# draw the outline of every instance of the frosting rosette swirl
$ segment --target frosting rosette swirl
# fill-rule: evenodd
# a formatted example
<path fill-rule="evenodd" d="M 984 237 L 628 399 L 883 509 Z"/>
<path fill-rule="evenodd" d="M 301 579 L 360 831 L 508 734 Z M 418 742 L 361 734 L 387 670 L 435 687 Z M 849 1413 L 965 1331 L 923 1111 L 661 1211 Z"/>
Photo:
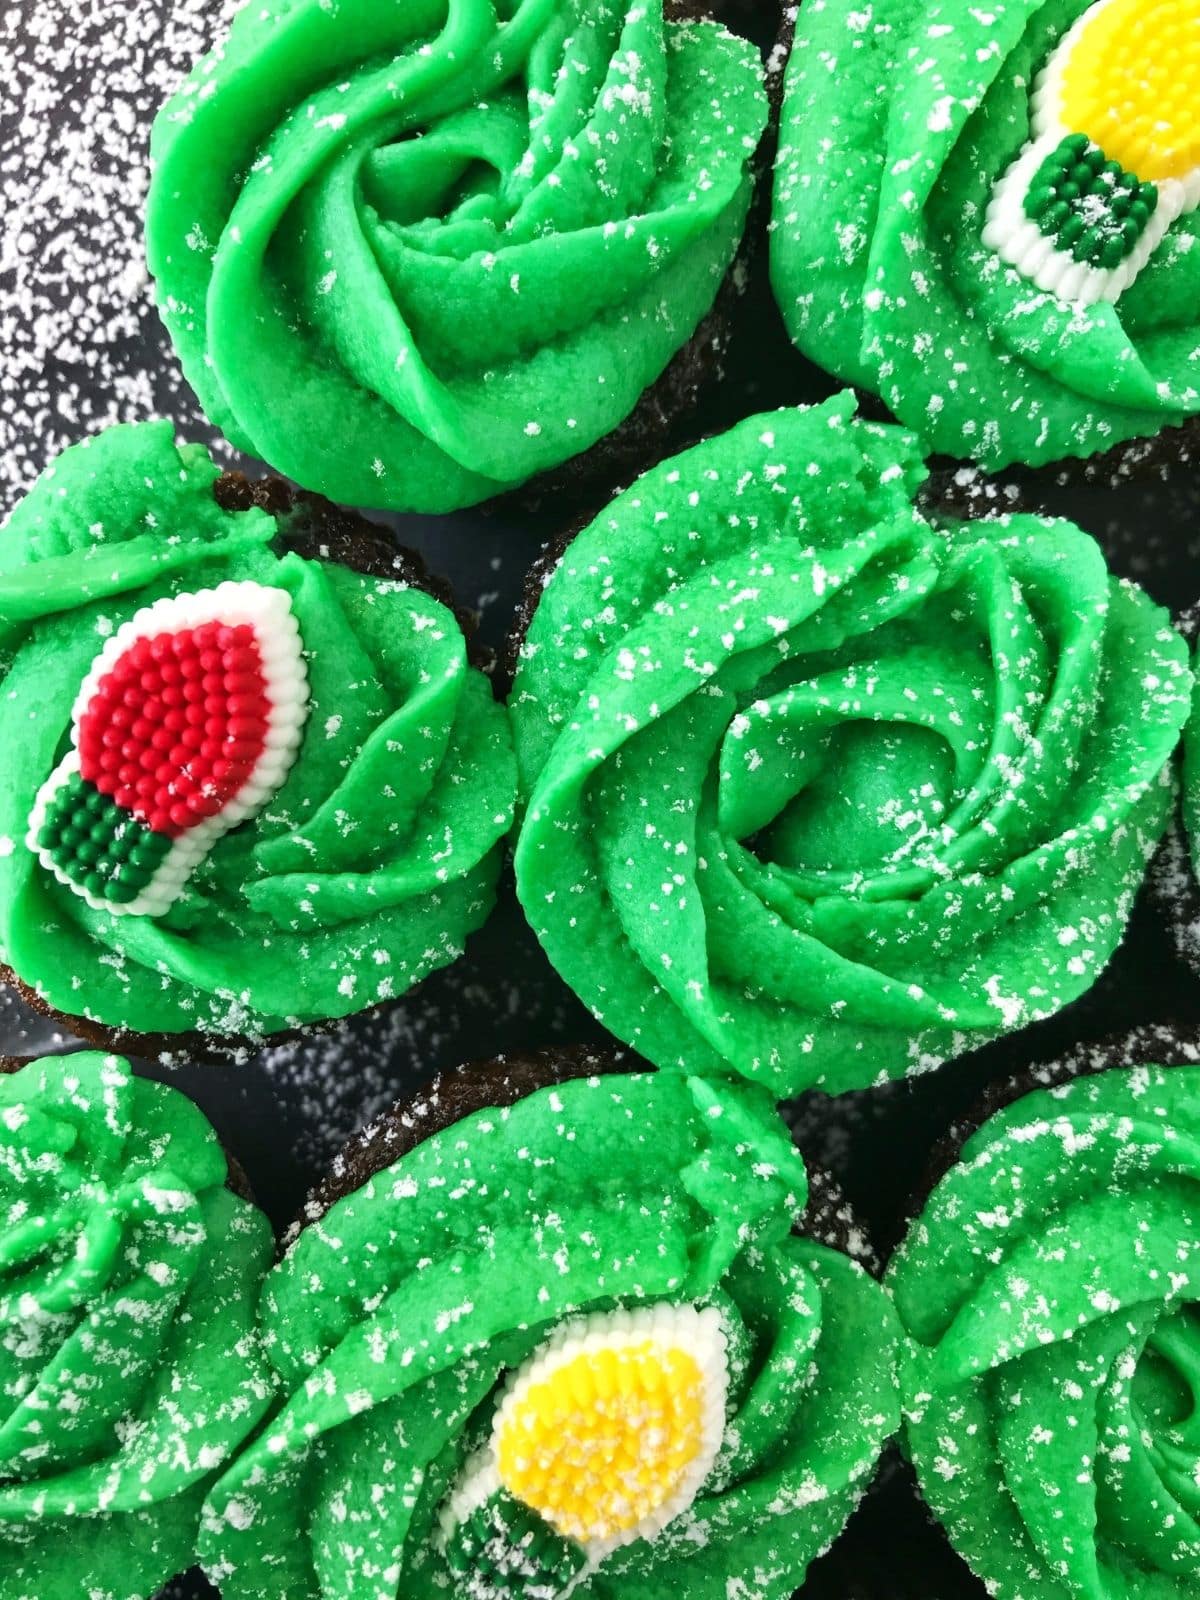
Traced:
<path fill-rule="evenodd" d="M 741 238 L 753 185 L 751 163 L 767 118 L 758 51 L 712 22 L 664 23 L 662 0 L 632 7 L 603 0 L 423 0 L 303 1 L 242 11 L 222 49 L 202 61 L 156 121 L 146 239 L 161 310 L 186 372 L 210 418 L 236 443 L 307 486 L 354 505 L 439 512 L 480 501 L 586 450 L 622 422 L 709 311 Z"/>
<path fill-rule="evenodd" d="M 66 452 L 11 516 L 0 557 L 0 910 L 0 959 L 52 1009 L 135 1033 L 249 1039 L 382 1003 L 454 958 L 490 910 L 515 794 L 515 765 L 506 715 L 482 673 L 468 664 L 466 643 L 454 613 L 404 577 L 378 577 L 289 547 L 289 515 L 223 508 L 212 492 L 219 472 L 201 447 L 176 447 L 166 423 L 114 429 Z"/>
<path fill-rule="evenodd" d="M 1186 715 L 1192 682 L 1185 643 L 1141 590 L 1111 577 L 1096 543 L 1071 524 L 1019 515 L 969 524 L 929 519 L 913 500 L 926 474 L 911 434 L 855 422 L 844 395 L 819 408 L 759 416 L 649 472 L 570 544 L 543 591 L 523 644 L 511 705 L 525 807 L 516 850 L 517 890 L 554 967 L 610 1030 L 660 1067 L 745 1073 L 787 1096 L 818 1085 L 833 1093 L 919 1070 L 1052 1011 L 1085 991 L 1113 951 L 1173 801 L 1169 762 Z"/>
<path fill-rule="evenodd" d="M 176 1090 L 135 1078 L 120 1058 L 84 1053 L 29 1065 L 0 1079 L 0 1565 L 4 1600 L 141 1600 L 192 1563 L 202 1500 L 213 1478 L 267 1410 L 275 1382 L 254 1330 L 258 1296 L 274 1248 L 263 1214 L 227 1189 L 227 1160 L 203 1115 Z"/>
<path fill-rule="evenodd" d="M 1200 1250 L 1200 1073 L 1192 1067 L 1118 1069 L 1031 1094 L 1001 1111 L 966 1142 L 958 1162 L 936 1187 L 889 1269 L 888 1280 L 910 1341 L 901 1367 L 908 1440 L 926 1499 L 960 1552 L 999 1600 L 1108 1600 L 1191 1595 L 1200 1572 L 1200 1443 L 1195 1399 L 1200 1389 L 1200 1321 L 1196 1304 Z"/>
<path fill-rule="evenodd" d="M 649 1075 L 577 1080 L 532 1094 L 511 1107 L 478 1111 L 433 1135 L 306 1226 L 267 1282 L 261 1320 L 287 1401 L 272 1423 L 217 1484 L 205 1509 L 200 1556 L 227 1600 L 282 1594 L 294 1600 L 434 1595 L 660 1597 L 668 1585 L 698 1600 L 721 1600 L 747 1586 L 765 1597 L 790 1597 L 810 1560 L 839 1532 L 897 1419 L 893 1314 L 880 1287 L 846 1257 L 791 1232 L 806 1197 L 805 1172 L 766 1096 L 749 1087 Z"/>
<path fill-rule="evenodd" d="M 868 14 L 849 0 L 800 6 L 787 78 L 773 206 L 772 279 L 789 334 L 805 354 L 841 378 L 876 394 L 933 449 L 996 467 L 1088 456 L 1180 424 L 1200 410 L 1200 341 L 1197 337 L 1200 212 L 1200 51 L 1195 0 L 1020 0 L 998 7 L 967 7 L 945 0 L 889 0 Z"/>

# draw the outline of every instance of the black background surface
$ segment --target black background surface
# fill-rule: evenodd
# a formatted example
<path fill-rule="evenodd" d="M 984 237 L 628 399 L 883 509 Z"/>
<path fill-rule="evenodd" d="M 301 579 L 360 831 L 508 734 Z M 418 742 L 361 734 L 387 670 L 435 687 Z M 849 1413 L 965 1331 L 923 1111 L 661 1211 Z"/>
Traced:
<path fill-rule="evenodd" d="M 216 36 L 230 7 L 225 0 L 19 0 L 4 12 L 0 114 L 0 504 L 11 505 L 49 457 L 70 440 L 113 420 L 168 414 L 185 438 L 213 441 L 162 337 L 139 260 L 147 121 L 195 52 Z M 142 1069 L 167 1078 L 198 1101 L 249 1175 L 260 1201 L 281 1229 L 340 1144 L 361 1122 L 438 1071 L 503 1051 L 605 1037 L 547 966 L 524 924 L 507 872 L 498 909 L 456 966 L 431 977 L 382 1018 L 352 1020 L 330 1036 L 273 1048 L 246 1064 Z M 918 1081 L 831 1102 L 812 1095 L 795 1110 L 805 1146 L 836 1172 L 882 1249 L 893 1241 L 935 1141 L 954 1117 L 970 1107 L 984 1082 L 1019 1063 L 1150 1020 L 1200 1025 L 1200 984 L 1177 964 L 1153 910 L 1143 899 L 1119 957 L 1090 997 L 1015 1041 Z M 1149 466 L 1129 476 L 1062 482 L 1053 471 L 1024 475 L 1018 490 L 1035 507 L 1070 514 L 1105 544 L 1116 571 L 1140 578 L 1159 600 L 1179 611 L 1200 597 L 1200 476 L 1193 465 Z M 904 1468 L 893 1459 L 840 1542 L 810 1573 L 805 1598 L 975 1600 L 984 1592 L 924 1518 Z M 441 519 L 391 518 L 398 535 L 451 580 L 462 603 L 478 609 L 483 641 L 500 646 L 532 558 L 568 513 L 560 504 L 532 516 L 514 507 Z M 691 426 L 698 437 L 757 409 L 821 398 L 836 387 L 792 352 L 767 291 L 760 260 L 724 381 Z M 0 1054 L 70 1048 L 73 1040 L 0 995 Z M 989 504 L 988 487 L 969 474 L 954 488 Z M 212 1593 L 197 1579 L 171 1589 L 172 1600 Z M 764 34 L 775 21 L 764 3 Z"/>

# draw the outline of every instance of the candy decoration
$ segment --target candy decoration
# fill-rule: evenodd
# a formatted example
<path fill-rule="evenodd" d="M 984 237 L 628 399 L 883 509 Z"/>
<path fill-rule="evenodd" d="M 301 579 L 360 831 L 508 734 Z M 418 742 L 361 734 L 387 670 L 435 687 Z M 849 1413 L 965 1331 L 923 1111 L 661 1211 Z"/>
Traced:
<path fill-rule="evenodd" d="M 443 1511 L 442 1524 L 451 1569 L 472 1579 L 470 1593 L 482 1599 L 566 1596 L 614 1550 L 640 1539 L 651 1539 L 691 1505 L 713 1467 L 724 1434 L 727 1379 L 726 1339 L 717 1310 L 666 1304 L 594 1315 L 565 1324 L 515 1373 L 496 1411 L 490 1442 L 472 1458 Z"/>
<path fill-rule="evenodd" d="M 1039 287 L 1065 300 L 1083 303 L 1115 302 L 1138 276 L 1172 224 L 1200 202 L 1200 0 L 1096 0 L 1062 39 L 1038 78 L 1032 100 L 1032 139 L 996 185 L 984 228 L 984 242 Z"/>
<path fill-rule="evenodd" d="M 494 1484 L 487 1498 L 464 1513 L 455 1538 L 447 1546 L 448 1565 L 464 1592 L 481 1600 L 541 1600 L 568 1594 L 589 1571 L 588 1556 L 581 1546 L 558 1535 L 539 1515 Z"/>
<path fill-rule="evenodd" d="M 94 907 L 118 914 L 162 915 L 221 836 L 253 814 L 281 786 L 295 758 L 308 705 L 307 680 L 297 622 L 287 592 L 251 582 L 227 582 L 214 589 L 163 599 L 139 611 L 108 640 L 84 680 L 72 714 L 72 747 L 39 791 L 29 818 L 28 845 L 55 877 Z"/>

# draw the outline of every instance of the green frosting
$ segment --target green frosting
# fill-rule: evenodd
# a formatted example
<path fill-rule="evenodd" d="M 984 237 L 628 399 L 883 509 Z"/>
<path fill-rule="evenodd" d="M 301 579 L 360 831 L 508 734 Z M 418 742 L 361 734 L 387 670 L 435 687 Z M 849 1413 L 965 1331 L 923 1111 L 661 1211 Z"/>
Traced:
<path fill-rule="evenodd" d="M 718 1306 L 733 1350 L 726 1436 L 712 1472 L 693 1505 L 657 1536 L 619 1549 L 572 1593 L 600 1600 L 659 1600 L 668 1590 L 705 1600 L 752 1592 L 768 1600 L 791 1596 L 810 1561 L 840 1530 L 897 1421 L 893 1314 L 881 1289 L 851 1260 L 790 1232 L 807 1194 L 804 1169 L 767 1097 L 754 1089 L 671 1075 L 578 1080 L 534 1094 L 510 1109 L 480 1111 L 428 1140 L 307 1227 L 269 1279 L 263 1300 L 264 1336 L 287 1398 L 286 1406 L 211 1492 L 201 1533 L 201 1558 L 226 1600 L 444 1597 L 452 1582 L 437 1534 L 439 1509 L 491 1419 L 502 1380 L 570 1314 L 664 1301 Z"/>
<path fill-rule="evenodd" d="M 998 466 L 1090 455 L 1127 439 L 1152 435 L 1200 410 L 1200 350 L 1196 309 L 1200 296 L 1200 212 L 1176 220 L 1142 272 L 1116 303 L 1082 306 L 1041 291 L 982 242 L 992 188 L 1030 139 L 1030 90 L 1049 54 L 1091 0 L 1016 0 L 997 6 L 965 6 L 958 0 L 893 0 L 865 9 L 852 0 L 801 5 L 787 75 L 774 203 L 770 271 L 789 334 L 805 354 L 841 378 L 879 395 L 932 449 Z"/>
<path fill-rule="evenodd" d="M 263 511 L 225 512 L 211 494 L 218 470 L 201 447 L 176 448 L 169 424 L 115 428 L 63 454 L 15 511 L 0 541 L 0 939 L 0 959 L 56 1009 L 145 1033 L 201 1030 L 251 1036 L 353 1012 L 396 995 L 456 956 L 493 906 L 501 842 L 511 823 L 516 773 L 506 715 L 482 673 L 468 666 L 465 641 L 454 615 L 423 591 L 275 549 L 279 526 Z M 65 747 L 76 695 L 95 655 L 116 627 L 160 596 L 209 588 L 227 580 L 251 580 L 287 590 L 303 641 L 311 702 L 300 751 L 282 787 L 255 818 L 223 836 L 164 916 L 116 915 L 94 909 L 54 878 L 24 843 L 33 799 Z"/>
<path fill-rule="evenodd" d="M 910 434 L 855 422 L 845 395 L 819 408 L 762 415 L 646 474 L 572 543 L 544 590 L 524 646 L 511 704 L 526 811 L 516 850 L 517 891 L 554 966 L 611 1031 L 658 1065 L 710 1073 L 733 1068 L 786 1095 L 818 1084 L 835 1093 L 920 1069 L 1055 1010 L 1087 989 L 1117 945 L 1146 862 L 1165 828 L 1173 799 L 1169 766 L 1192 691 L 1186 647 L 1164 613 L 1134 586 L 1111 578 L 1096 543 L 1071 524 L 1025 517 L 935 526 L 913 504 L 926 471 Z"/>
<path fill-rule="evenodd" d="M 1116 1070 L 1030 1095 L 994 1117 L 965 1144 L 960 1160 L 934 1191 L 889 1270 L 888 1279 L 911 1344 L 902 1375 L 909 1442 L 925 1497 L 966 1559 L 999 1600 L 1184 1600 L 1200 1577 L 1200 1068 Z"/>
<path fill-rule="evenodd" d="M 197 1108 L 170 1087 L 139 1079 L 116 1057 L 85 1053 L 33 1064 L 0 1079 L 0 1590 L 6 1600 L 141 1600 L 194 1561 L 196 1532 L 206 1488 L 267 1409 L 275 1382 L 254 1330 L 261 1280 L 274 1254 L 271 1231 L 261 1212 L 226 1189 L 227 1162 L 215 1135 Z"/>
<path fill-rule="evenodd" d="M 156 121 L 146 243 L 163 315 L 186 372 L 209 416 L 235 442 L 308 486 L 355 505 L 440 511 L 478 502 L 584 451 L 623 421 L 710 309 L 742 234 L 753 184 L 749 166 L 767 119 L 758 51 L 712 23 L 664 24 L 662 0 L 631 8 L 605 0 L 411 0 L 390 6 L 375 0 L 276 0 L 241 12 L 223 49 L 203 60 Z"/>

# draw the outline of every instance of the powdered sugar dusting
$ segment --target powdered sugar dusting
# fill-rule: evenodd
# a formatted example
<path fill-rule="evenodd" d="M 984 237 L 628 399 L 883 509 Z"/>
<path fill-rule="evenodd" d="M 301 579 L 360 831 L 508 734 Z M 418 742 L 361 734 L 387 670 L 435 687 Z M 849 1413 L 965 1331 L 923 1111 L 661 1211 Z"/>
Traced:
<path fill-rule="evenodd" d="M 0 432 L 3 508 L 13 505 L 51 456 L 79 437 L 113 423 L 161 413 L 175 418 L 188 438 L 215 440 L 179 372 L 153 306 L 142 246 L 142 214 L 148 180 L 148 129 L 157 108 L 233 14 L 235 0 L 148 0 L 133 6 L 122 0 L 29 0 L 6 18 L 5 85 L 8 105 L 18 107 L 0 163 L 0 198 L 6 223 L 0 233 L 0 333 L 6 370 Z"/>

